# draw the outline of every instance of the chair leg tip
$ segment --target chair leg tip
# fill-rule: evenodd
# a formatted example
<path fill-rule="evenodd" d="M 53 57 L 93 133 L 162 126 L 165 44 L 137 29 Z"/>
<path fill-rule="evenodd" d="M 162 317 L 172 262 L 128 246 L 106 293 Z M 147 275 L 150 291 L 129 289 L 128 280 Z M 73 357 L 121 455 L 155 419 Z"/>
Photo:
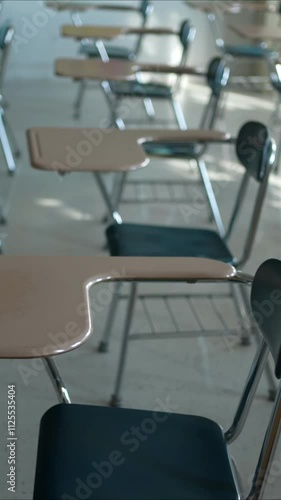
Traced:
<path fill-rule="evenodd" d="M 100 342 L 98 349 L 98 352 L 103 353 L 107 353 L 109 349 L 109 347 L 108 342 L 102 342 L 104 341 Z"/>
<path fill-rule="evenodd" d="M 103 224 L 107 224 L 109 222 L 109 218 L 108 215 L 104 215 L 101 219 L 101 223 Z"/>
<path fill-rule="evenodd" d="M 251 341 L 249 337 L 242 337 L 240 341 L 240 344 L 243 346 L 247 346 L 251 345 Z"/>
<path fill-rule="evenodd" d="M 113 407 L 117 408 L 121 407 L 121 399 L 117 397 L 114 394 L 111 398 L 110 402 L 110 406 Z"/>
<path fill-rule="evenodd" d="M 276 397 L 277 391 L 274 389 L 270 389 L 268 392 L 268 399 L 270 402 L 274 402 Z"/>
<path fill-rule="evenodd" d="M 4 226 L 7 225 L 8 221 L 6 216 L 2 215 L 0 218 L 0 225 Z"/>
<path fill-rule="evenodd" d="M 75 109 L 73 113 L 73 118 L 76 120 L 80 119 L 81 115 L 80 110 L 76 109 Z"/>

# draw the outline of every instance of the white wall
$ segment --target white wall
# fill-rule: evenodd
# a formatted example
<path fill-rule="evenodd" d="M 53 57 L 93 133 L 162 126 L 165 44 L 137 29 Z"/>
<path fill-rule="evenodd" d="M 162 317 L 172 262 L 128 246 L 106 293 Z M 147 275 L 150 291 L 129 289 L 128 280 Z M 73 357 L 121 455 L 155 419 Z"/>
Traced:
<path fill-rule="evenodd" d="M 4 2 L 4 9 L 2 15 L 2 20 L 9 18 L 12 22 L 16 30 L 16 35 L 11 55 L 8 71 L 7 78 L 28 79 L 44 79 L 53 77 L 53 65 L 55 57 L 64 56 L 73 57 L 77 52 L 78 44 L 71 40 L 60 38 L 60 25 L 71 22 L 69 12 L 58 13 L 44 7 L 44 2 L 37 0 L 9 0 Z M 203 65 L 215 52 L 214 45 L 207 22 L 202 14 L 189 8 L 181 1 L 154 0 L 155 10 L 149 24 L 176 27 L 185 19 L 191 19 L 197 28 L 197 37 L 192 48 L 190 60 L 192 64 Z M 145 57 L 160 61 L 176 63 L 178 56 L 177 44 L 170 39 L 162 39 L 159 52 L 159 44 L 154 43 L 153 38 L 148 37 L 145 44 Z M 138 16 L 134 15 L 88 11 L 83 16 L 84 22 L 100 24 L 137 24 L 139 20 Z M 127 43 L 133 43 L 133 40 L 127 40 Z"/>

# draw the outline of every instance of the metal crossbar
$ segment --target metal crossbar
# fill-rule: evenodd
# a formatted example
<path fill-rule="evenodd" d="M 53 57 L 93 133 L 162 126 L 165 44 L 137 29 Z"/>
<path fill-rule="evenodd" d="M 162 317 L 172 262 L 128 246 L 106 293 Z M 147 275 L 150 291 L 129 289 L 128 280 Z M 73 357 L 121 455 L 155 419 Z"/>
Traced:
<path fill-rule="evenodd" d="M 148 326 L 149 331 L 144 331 L 140 332 L 133 329 L 129 336 L 130 340 L 137 340 L 158 339 L 194 337 L 235 336 L 239 339 L 239 324 L 230 328 L 225 321 L 221 312 L 222 307 L 218 306 L 217 301 L 220 300 L 230 299 L 230 304 L 232 304 L 233 312 L 235 315 L 231 293 L 219 293 L 215 294 L 207 293 L 201 293 L 196 295 L 183 293 L 156 294 L 139 293 L 137 300 L 138 304 L 144 316 L 146 325 Z M 218 326 L 215 328 L 206 328 L 200 314 L 197 309 L 199 301 L 207 300 Z M 189 318 L 194 325 L 191 329 L 183 328 L 179 321 L 177 313 L 175 309 L 175 301 L 184 300 L 190 314 Z M 159 301 L 165 311 L 164 321 L 170 328 L 166 331 L 160 331 L 157 327 L 157 321 L 154 319 L 152 311 L 155 309 L 148 306 L 156 303 L 154 301 Z M 128 296 L 120 294 L 120 299 L 128 300 Z"/>
<path fill-rule="evenodd" d="M 145 202 L 150 203 L 186 203 L 192 199 L 189 196 L 191 187 L 200 186 L 201 188 L 201 182 L 198 180 L 189 179 L 185 180 L 173 181 L 168 179 L 164 180 L 157 180 L 153 179 L 151 180 L 145 179 L 147 180 L 130 180 L 126 181 L 126 187 L 131 187 L 133 192 L 129 194 L 127 189 L 125 189 L 122 199 L 122 203 L 127 204 L 141 203 Z M 161 194 L 160 195 L 161 190 L 165 189 L 165 195 Z M 150 194 L 147 192 L 150 191 Z"/>

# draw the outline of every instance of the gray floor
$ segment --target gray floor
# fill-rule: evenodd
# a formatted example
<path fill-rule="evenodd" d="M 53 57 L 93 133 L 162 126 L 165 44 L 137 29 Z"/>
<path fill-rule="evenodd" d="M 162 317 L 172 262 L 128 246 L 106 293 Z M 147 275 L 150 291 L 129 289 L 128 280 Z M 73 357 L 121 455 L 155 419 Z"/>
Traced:
<path fill-rule="evenodd" d="M 104 225 L 100 222 L 105 210 L 93 178 L 88 175 L 71 175 L 61 180 L 56 174 L 46 174 L 31 170 L 26 145 L 25 132 L 28 127 L 41 125 L 73 126 L 78 124 L 72 120 L 72 103 L 77 89 L 72 82 L 51 78 L 51 67 L 49 63 L 56 55 L 69 55 L 75 44 L 68 46 L 68 52 L 60 45 L 52 55 L 45 53 L 36 75 L 34 59 L 32 64 L 33 72 L 30 78 L 22 71 L 20 79 L 16 77 L 14 67 L 6 89 L 6 94 L 10 104 L 8 115 L 21 146 L 22 156 L 18 175 L 14 178 L 8 225 L 0 229 L 3 238 L 5 254 L 14 255 L 104 255 Z M 243 347 L 236 341 L 230 344 L 223 337 L 142 341 L 131 343 L 124 387 L 124 406 L 140 408 L 154 408 L 157 400 L 165 401 L 168 397 L 179 413 L 203 414 L 219 421 L 225 428 L 229 425 L 254 352 L 254 346 Z M 33 371 L 31 362 L 1 361 L 0 366 L 2 403 L 0 407 L 1 444 L 0 463 L 0 498 L 31 499 L 37 436 L 40 417 L 57 400 L 44 371 Z M 119 348 L 124 308 L 124 303 L 118 311 L 110 352 L 102 355 L 96 352 L 107 312 L 105 305 L 95 316 L 95 336 L 83 347 L 76 352 L 62 357 L 58 362 L 69 388 L 73 402 L 106 404 L 112 392 Z M 145 198 L 151 194 L 149 189 L 140 192 L 144 202 L 136 205 L 122 204 L 121 211 L 124 220 L 175 225 L 207 225 L 208 218 L 204 209 L 186 217 L 198 196 L 197 187 L 189 191 L 191 202 L 176 204 L 145 204 Z M 245 430 L 231 450 L 238 463 L 247 491 L 271 407 L 267 399 L 267 387 L 263 379 Z M 273 174 L 254 251 L 246 270 L 253 273 L 262 261 L 271 257 L 281 258 L 280 239 L 281 178 Z M 236 133 L 242 123 L 250 119 L 257 119 L 269 124 L 275 97 L 270 93 L 261 94 L 228 92 L 226 111 L 217 124 L 217 128 Z M 209 148 L 206 157 L 211 175 L 215 184 L 219 203 L 227 222 L 241 175 L 241 170 L 230 147 Z M 13 383 L 17 384 L 18 411 L 17 495 L 7 493 L 5 474 L 7 470 L 5 397 L 8 385 Z M 184 82 L 181 97 L 189 127 L 197 127 L 208 93 L 205 86 L 192 79 Z M 133 174 L 134 178 L 151 179 L 169 178 L 178 179 L 193 179 L 197 175 L 191 167 L 180 161 L 154 162 L 140 173 Z M 98 126 L 106 114 L 106 107 L 100 89 L 88 91 L 80 126 Z M 268 478 L 265 499 L 280 499 L 281 477 L 281 446 L 278 447 L 272 475 Z M 232 248 L 238 255 L 244 239 L 254 191 L 247 199 L 236 237 L 232 240 Z M 165 329 L 169 328 L 162 303 L 150 305 L 155 325 Z M 168 22 L 168 2 L 157 2 L 155 16 L 156 23 Z M 177 304 L 177 318 L 184 326 L 191 320 L 184 304 Z M 147 328 L 142 310 L 138 307 L 134 326 L 138 330 Z M 176 1 L 172 20 L 177 24 L 185 13 L 181 3 Z M 158 115 L 163 121 L 171 118 L 170 109 L 159 106 Z M 130 113 L 130 119 L 144 119 L 142 106 Z M 202 303 L 206 322 L 214 324 L 214 318 Z M 220 305 L 229 319 L 233 313 L 229 304 Z M 5 191 L 7 181 L 4 168 L 1 175 L 1 189 Z M 146 45 L 144 56 L 153 57 L 150 46 Z M 66 20 L 65 15 L 54 20 L 55 26 Z M 199 50 L 205 39 L 199 38 L 196 46 Z M 171 41 L 169 55 L 177 49 Z M 271 130 L 277 137 L 280 130 Z M 194 52 L 191 62 L 197 62 Z M 159 290 L 156 285 L 149 290 Z"/>

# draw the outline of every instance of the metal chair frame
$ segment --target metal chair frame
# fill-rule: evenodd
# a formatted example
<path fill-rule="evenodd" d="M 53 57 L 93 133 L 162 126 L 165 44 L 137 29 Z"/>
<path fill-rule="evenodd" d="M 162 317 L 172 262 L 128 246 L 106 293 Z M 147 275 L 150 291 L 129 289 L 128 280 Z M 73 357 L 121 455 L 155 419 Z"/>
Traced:
<path fill-rule="evenodd" d="M 3 88 L 7 64 L 14 34 L 14 28 L 11 26 L 7 28 L 7 32 L 1 49 L 0 50 L 1 55 L 0 56 L 0 143 L 5 159 L 8 175 L 12 177 L 16 172 L 16 162 L 15 158 L 20 158 L 20 151 L 12 128 L 7 119 L 5 111 L 6 104 L 3 94 Z M 7 198 L 3 203 L 0 213 L 0 224 L 6 224 L 7 220 L 8 207 L 11 188 L 11 183 L 7 193 Z"/>
<path fill-rule="evenodd" d="M 111 126 L 115 126 L 120 129 L 125 129 L 125 123 L 118 113 L 118 109 L 124 97 L 115 95 L 110 82 L 102 82 L 101 87 L 102 88 L 109 107 L 111 118 Z M 178 75 L 175 82 L 171 88 L 172 92 L 170 97 L 165 97 L 157 98 L 157 100 L 166 101 L 170 103 L 178 126 L 180 130 L 186 130 L 187 126 L 183 111 L 180 103 L 177 97 L 178 96 L 183 75 Z M 190 25 L 190 30 L 187 42 L 182 45 L 182 53 L 179 65 L 180 67 L 184 67 L 186 63 L 190 46 L 194 39 L 196 34 L 196 29 Z M 152 99 L 147 96 L 144 96 L 145 100 L 150 99 L 151 105 L 148 105 L 148 118 L 156 123 L 155 117 L 155 113 L 152 102 Z M 140 72 L 137 76 L 137 80 L 142 84 L 143 78 Z M 132 97 L 136 100 L 144 98 L 138 96 Z"/>
<path fill-rule="evenodd" d="M 122 197 L 126 183 L 127 184 L 139 187 L 147 182 L 131 179 L 127 172 L 114 175 L 113 185 L 110 193 L 107 187 L 102 174 L 98 173 L 93 174 L 99 188 L 108 212 L 109 219 L 122 224 L 122 218 L 118 210 L 121 203 L 134 203 L 143 202 L 147 203 L 156 202 L 174 203 L 185 202 L 186 204 L 187 198 L 181 199 L 173 197 L 160 200 L 156 198 L 147 200 L 127 199 Z M 188 162 L 192 160 L 196 163 L 200 179 L 198 180 L 204 189 L 209 207 L 211 219 L 213 219 L 221 236 L 224 236 L 225 232 L 219 208 L 216 199 L 213 188 L 203 156 L 207 148 L 207 144 L 197 148 L 197 152 L 193 156 L 177 158 Z M 203 112 L 200 125 L 200 129 L 211 130 L 214 126 L 223 92 L 227 85 L 229 77 L 229 68 L 224 67 L 220 81 L 216 82 L 212 81 L 208 81 L 211 91 L 209 100 Z M 170 191 L 177 185 L 177 181 L 153 180 L 149 180 L 148 183 L 153 186 L 158 185 L 169 185 Z M 191 186 L 193 182 L 189 181 L 181 181 L 181 186 L 187 188 Z M 204 78 L 208 77 L 208 71 L 204 73 L 196 75 Z M 102 222 L 108 221 L 107 215 Z M 224 64 L 222 59 L 220 63 Z M 210 66 L 214 60 L 212 60 Z"/>
<path fill-rule="evenodd" d="M 79 86 L 74 104 L 74 118 L 79 119 L 81 115 L 81 111 L 86 89 L 87 91 L 87 83 L 85 80 L 81 80 L 78 84 Z M 86 39 L 82 39 L 80 45 L 85 45 L 94 44 L 98 50 L 101 60 L 107 63 L 110 59 L 104 43 L 101 39 L 93 41 Z M 147 23 L 149 17 L 153 12 L 154 6 L 150 3 L 148 1 L 146 9 L 142 11 L 141 7 L 143 3 L 147 3 L 141 1 L 139 11 L 133 10 L 140 13 L 142 20 L 141 27 L 145 27 Z M 142 33 L 138 35 L 136 43 L 135 48 L 132 49 L 132 58 L 135 60 L 140 53 L 144 34 Z M 148 117 L 155 116 L 155 113 L 152 101 L 150 98 L 145 98 L 143 101 L 146 113 Z M 79 13 L 80 12 L 71 12 L 71 19 L 74 26 L 82 26 L 83 22 Z M 140 72 L 137 76 L 137 79 L 140 83 L 143 79 L 143 78 Z"/>
<path fill-rule="evenodd" d="M 240 56 L 235 57 L 225 52 L 225 43 L 222 36 L 222 30 L 221 26 L 224 21 L 224 14 L 220 7 L 219 3 L 220 2 L 216 3 L 214 1 L 215 7 L 212 12 L 208 12 L 206 13 L 213 37 L 214 37 L 216 47 L 222 54 L 226 59 L 231 66 L 231 73 L 234 74 L 235 62 Z M 263 85 L 268 83 L 266 78 L 252 75 L 246 77 L 242 76 L 235 76 L 231 78 L 231 83 L 242 84 L 243 86 L 252 90 L 256 89 L 260 89 L 260 85 L 263 84 Z M 264 49 L 268 48 L 268 46 L 265 42 L 261 42 L 259 46 Z M 250 56 L 246 56 L 247 60 L 252 58 Z M 266 57 L 263 61 L 267 62 Z"/>
<path fill-rule="evenodd" d="M 114 201 L 114 205 L 117 209 L 121 203 L 178 203 L 186 203 L 187 197 L 179 198 L 173 192 L 178 185 L 185 188 L 185 193 L 192 184 L 190 180 L 175 181 L 162 179 L 160 181 L 154 179 L 146 180 L 137 180 L 131 179 L 131 176 L 125 175 L 119 181 L 117 180 L 112 193 L 112 198 Z M 196 182 L 203 186 L 206 196 L 210 211 L 211 220 L 213 219 L 220 234 L 224 236 L 224 231 L 222 219 L 208 172 L 203 156 L 207 150 L 207 145 L 197 148 L 197 152 L 193 157 L 189 156 L 176 156 L 177 159 L 181 159 L 186 162 L 194 161 L 198 170 L 200 179 Z M 213 129 L 218 113 L 221 100 L 229 79 L 230 71 L 228 67 L 225 67 L 221 78 L 214 88 L 214 82 L 207 82 L 211 91 L 208 102 L 203 112 L 199 128 L 205 130 L 209 130 Z M 161 198 L 156 195 L 146 199 L 130 198 L 122 196 L 126 185 L 134 186 L 136 190 L 144 185 L 148 185 L 153 188 L 158 185 L 166 186 L 169 191 L 169 196 Z"/>
<path fill-rule="evenodd" d="M 178 330 L 178 325 L 175 316 L 172 311 L 173 307 L 168 301 L 176 297 L 183 298 L 188 301 L 198 326 L 195 331 L 180 332 L 179 337 L 197 336 L 220 336 L 225 334 L 226 326 L 222 319 L 212 298 L 210 304 L 222 325 L 222 330 L 206 330 L 200 321 L 192 300 L 197 295 L 180 295 L 164 293 L 152 296 L 158 298 L 163 299 L 170 323 L 175 326 L 175 331 L 163 333 L 156 331 L 145 306 L 145 300 L 152 297 L 146 294 L 137 295 L 137 285 L 133 284 L 128 297 L 125 297 L 128 302 L 126 319 L 122 338 L 121 349 L 114 392 L 111 401 L 111 406 L 119 406 L 121 402 L 120 394 L 123 380 L 129 340 L 133 340 L 165 338 L 174 338 Z M 260 181 L 252 213 L 241 256 L 235 263 L 236 268 L 240 268 L 246 264 L 252 252 L 267 188 L 269 176 L 274 164 L 276 151 L 275 143 L 271 139 L 270 148 L 270 154 L 266 160 L 266 170 L 262 181 Z M 240 325 L 240 337 L 242 345 L 248 345 L 250 341 L 249 328 L 246 327 L 249 308 L 247 293 L 239 288 L 237 293 L 231 285 L 228 294 L 223 295 L 232 299 Z M 224 232 L 225 237 L 221 236 L 227 243 L 230 239 L 236 226 L 245 200 L 250 179 L 250 173 L 245 169 L 228 227 Z M 103 353 L 108 351 L 113 325 L 119 299 L 124 298 L 120 293 L 120 286 L 117 284 L 99 347 L 99 352 Z M 137 296 L 141 302 L 148 322 L 152 326 L 150 335 L 143 333 L 135 334 L 132 330 L 132 322 Z M 272 400 L 275 395 L 273 379 L 269 369 L 267 369 L 269 384 L 269 396 Z M 232 335 L 237 336 L 237 330 L 228 332 Z M 204 296 L 210 300 L 210 293 Z M 216 299 L 216 294 L 211 293 L 212 297 Z M 255 327 L 250 328 L 255 334 Z"/>
<path fill-rule="evenodd" d="M 281 430 L 281 386 L 280 383 L 274 399 L 274 403 L 266 430 L 265 435 L 253 477 L 250 493 L 245 495 L 240 473 L 234 458 L 230 454 L 229 456 L 234 480 L 237 491 L 237 497 L 241 499 L 252 500 L 262 500 L 266 484 L 266 480 L 269 475 Z M 264 371 L 268 365 L 268 356 L 270 352 L 270 348 L 266 341 L 264 335 L 258 343 L 256 354 L 250 368 L 231 426 L 225 431 L 223 430 L 226 444 L 229 445 L 236 441 L 243 430 L 255 397 L 258 386 Z M 53 359 L 47 358 L 45 361 L 47 369 L 57 394 L 60 403 L 67 404 L 71 403 L 67 390 Z M 225 281 L 230 281 L 233 285 L 239 283 L 244 285 L 252 286 L 255 280 L 253 277 L 237 271 L 236 276 Z M 213 283 L 215 281 L 206 277 L 203 282 Z M 136 282 L 132 284 L 134 291 L 136 288 Z M 128 315 L 125 322 L 130 322 L 130 318 Z M 179 283 L 182 279 L 172 280 Z M 250 308 L 252 315 L 254 311 Z"/>
<path fill-rule="evenodd" d="M 272 126 L 276 125 L 276 124 L 280 126 L 281 122 L 280 108 L 281 102 L 281 63 L 277 60 L 270 60 L 269 58 L 268 62 L 269 70 L 269 74 L 271 85 L 277 94 L 276 102 L 276 106 L 271 116 L 270 122 Z M 279 139 L 277 142 L 277 150 L 275 170 L 276 174 L 280 172 L 281 150 L 281 134 Z"/>

